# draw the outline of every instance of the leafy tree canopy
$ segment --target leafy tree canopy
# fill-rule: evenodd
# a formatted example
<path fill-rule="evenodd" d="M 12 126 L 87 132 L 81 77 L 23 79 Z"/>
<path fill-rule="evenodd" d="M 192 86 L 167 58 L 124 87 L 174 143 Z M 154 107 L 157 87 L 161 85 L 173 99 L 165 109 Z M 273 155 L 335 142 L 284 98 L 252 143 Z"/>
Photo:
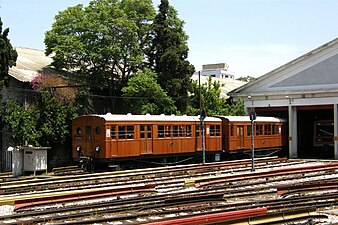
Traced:
<path fill-rule="evenodd" d="M 81 4 L 67 9 L 56 15 L 55 20 L 51 30 L 46 32 L 45 38 L 46 50 L 47 55 L 52 54 L 54 67 L 71 70 L 81 75 L 81 79 L 83 79 L 93 88 L 108 88 L 111 96 L 118 96 L 123 86 L 125 86 L 130 76 L 144 67 L 145 57 L 145 49 L 149 48 L 150 42 L 148 29 L 155 14 L 151 0 L 93 0 L 86 8 Z"/>
<path fill-rule="evenodd" d="M 248 82 L 256 80 L 257 79 L 251 76 L 247 76 L 245 77 L 240 77 L 236 79 L 240 81 Z"/>
<path fill-rule="evenodd" d="M 215 115 L 236 116 L 241 116 L 246 114 L 244 107 L 244 104 L 241 100 L 236 103 L 230 102 L 225 99 L 220 97 L 221 91 L 221 84 L 217 81 L 212 81 L 212 77 L 209 77 L 208 82 L 203 84 L 199 85 L 197 81 L 192 81 L 192 91 L 190 97 L 190 103 L 188 107 L 188 115 L 196 115 L 200 114 L 201 107 L 209 115 Z M 201 103 L 200 100 L 200 95 L 201 97 Z"/>
<path fill-rule="evenodd" d="M 149 113 L 151 114 L 172 113 L 176 111 L 176 106 L 174 105 L 174 101 L 170 98 L 157 82 L 157 75 L 149 70 L 144 71 L 146 72 L 141 72 L 136 75 L 128 81 L 128 85 L 122 89 L 123 94 L 122 97 L 126 99 L 126 103 L 129 107 L 130 112 L 136 114 L 144 114 Z"/>
<path fill-rule="evenodd" d="M 9 68 L 16 65 L 16 61 L 18 55 L 16 51 L 12 46 L 8 37 L 9 31 L 9 27 L 4 30 L 3 29 L 3 23 L 0 17 L 0 86 L 4 84 L 5 85 L 7 86 L 8 84 L 9 79 L 8 74 Z"/>
<path fill-rule="evenodd" d="M 188 37 L 185 33 L 183 28 L 184 22 L 178 18 L 177 11 L 171 6 L 169 4 L 168 0 L 161 0 L 159 7 L 159 11 L 155 18 L 152 26 L 153 30 L 153 39 L 151 48 L 148 54 L 150 63 L 152 67 L 158 75 L 158 82 L 161 86 L 175 101 L 179 112 L 183 113 L 185 112 L 188 98 L 188 92 L 191 86 L 191 76 L 195 70 L 194 66 L 187 60 L 188 54 L 188 48 L 187 41 Z"/>
<path fill-rule="evenodd" d="M 36 100 L 35 103 L 26 108 L 11 99 L 6 102 L 2 109 L 4 112 L 4 123 L 8 128 L 11 133 L 11 138 L 14 145 L 23 145 L 46 146 L 53 147 L 65 143 L 65 141 L 69 140 L 71 129 L 71 121 L 76 115 L 76 108 L 74 104 L 75 102 L 73 94 L 76 90 L 64 89 L 55 90 L 51 89 L 51 85 L 55 86 L 59 86 L 63 84 L 69 84 L 64 80 L 62 78 L 51 75 L 39 75 L 32 83 L 32 87 L 37 91 L 35 96 Z"/>

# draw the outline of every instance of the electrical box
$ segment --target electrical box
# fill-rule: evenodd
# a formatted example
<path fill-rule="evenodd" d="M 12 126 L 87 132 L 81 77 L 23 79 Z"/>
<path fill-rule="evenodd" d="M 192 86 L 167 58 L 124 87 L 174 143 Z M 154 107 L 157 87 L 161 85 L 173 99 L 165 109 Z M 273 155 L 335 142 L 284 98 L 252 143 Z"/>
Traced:
<path fill-rule="evenodd" d="M 34 172 L 34 176 L 35 175 L 37 171 L 43 171 L 47 172 L 47 149 L 50 149 L 46 147 L 23 147 L 24 153 L 24 169 L 23 167 L 24 172 Z"/>

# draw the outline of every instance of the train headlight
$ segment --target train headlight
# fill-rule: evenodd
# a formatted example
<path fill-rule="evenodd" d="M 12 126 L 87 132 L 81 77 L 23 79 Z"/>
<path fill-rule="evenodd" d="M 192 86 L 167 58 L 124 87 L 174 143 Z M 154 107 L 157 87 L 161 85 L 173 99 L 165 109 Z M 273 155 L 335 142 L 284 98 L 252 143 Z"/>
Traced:
<path fill-rule="evenodd" d="M 95 149 L 96 152 L 99 153 L 101 149 L 100 146 L 96 146 Z"/>
<path fill-rule="evenodd" d="M 76 148 L 76 151 L 79 153 L 81 150 L 81 146 L 79 144 Z"/>

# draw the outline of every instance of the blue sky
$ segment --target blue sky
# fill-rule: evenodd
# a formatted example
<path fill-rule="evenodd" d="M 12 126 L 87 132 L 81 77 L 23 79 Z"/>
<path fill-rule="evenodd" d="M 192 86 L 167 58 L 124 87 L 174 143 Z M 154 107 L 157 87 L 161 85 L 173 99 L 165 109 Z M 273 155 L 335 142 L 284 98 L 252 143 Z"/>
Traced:
<path fill-rule="evenodd" d="M 178 11 L 179 18 L 185 21 L 185 30 L 189 38 L 188 42 L 189 48 L 189 61 L 195 65 L 196 70 L 200 70 L 203 64 L 226 62 L 229 66 L 229 70 L 235 73 L 236 77 L 248 75 L 258 77 L 338 37 L 338 0 L 199 0 L 169 0 L 171 5 Z M 14 46 L 26 47 L 44 50 L 44 33 L 50 29 L 56 14 L 70 6 L 81 4 L 88 5 L 89 0 L 0 0 L 0 16 L 6 28 L 10 28 L 9 38 Z M 153 0 L 156 7 L 161 0 Z"/>

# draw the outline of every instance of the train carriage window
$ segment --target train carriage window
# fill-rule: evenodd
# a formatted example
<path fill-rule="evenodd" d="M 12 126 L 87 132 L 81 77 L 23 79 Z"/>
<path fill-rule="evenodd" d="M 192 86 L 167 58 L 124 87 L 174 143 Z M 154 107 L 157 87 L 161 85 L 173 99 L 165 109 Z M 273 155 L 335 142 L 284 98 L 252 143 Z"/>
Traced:
<path fill-rule="evenodd" d="M 80 127 L 79 126 L 76 130 L 76 134 L 79 135 L 83 134 L 82 133 L 82 131 Z"/>
<path fill-rule="evenodd" d="M 122 126 L 118 126 L 118 138 L 121 139 L 134 139 L 134 126 L 128 126 L 120 125 Z"/>
<path fill-rule="evenodd" d="M 149 124 L 148 126 L 144 125 L 140 125 L 140 138 L 143 139 L 147 137 L 147 138 L 151 138 L 151 127 Z"/>
<path fill-rule="evenodd" d="M 186 125 L 186 137 L 191 137 L 191 125 Z"/>
<path fill-rule="evenodd" d="M 202 126 L 198 125 L 196 127 L 196 137 L 200 137 L 202 132 L 201 127 Z"/>
<path fill-rule="evenodd" d="M 171 125 L 166 125 L 165 128 L 165 137 L 169 137 L 170 139 L 171 135 Z"/>
<path fill-rule="evenodd" d="M 215 136 L 213 137 L 217 136 L 220 136 L 220 125 L 210 125 L 210 136 Z"/>
<path fill-rule="evenodd" d="M 134 139 L 134 126 L 127 126 L 127 139 Z"/>
<path fill-rule="evenodd" d="M 151 138 L 152 136 L 152 128 L 149 124 L 147 127 L 147 138 Z"/>
<path fill-rule="evenodd" d="M 116 126 L 111 126 L 111 138 L 114 139 L 116 138 Z"/>
<path fill-rule="evenodd" d="M 274 135 L 278 134 L 279 130 L 279 129 L 278 125 L 274 124 L 272 126 L 272 134 Z"/>
<path fill-rule="evenodd" d="M 186 133 L 185 135 L 185 126 L 181 125 L 179 127 L 179 136 L 181 137 L 185 137 Z"/>
<path fill-rule="evenodd" d="M 216 125 L 215 129 L 216 127 L 216 136 L 219 137 L 221 136 L 221 126 L 220 125 Z"/>
<path fill-rule="evenodd" d="M 95 133 L 98 135 L 102 134 L 101 133 L 101 127 L 96 127 L 95 129 Z"/>
<path fill-rule="evenodd" d="M 262 135 L 263 133 L 263 125 L 261 124 L 256 124 L 256 135 Z"/>
<path fill-rule="evenodd" d="M 231 123 L 230 128 L 230 136 L 234 136 L 234 127 Z"/>
<path fill-rule="evenodd" d="M 164 129 L 164 125 L 158 125 L 158 138 L 164 138 L 164 134 L 165 130 Z"/>
<path fill-rule="evenodd" d="M 145 126 L 144 125 L 140 125 L 140 138 L 143 139 L 145 138 Z"/>
<path fill-rule="evenodd" d="M 264 127 L 264 135 L 271 135 L 271 124 L 265 124 Z"/>
<path fill-rule="evenodd" d="M 79 140 L 77 141 L 82 140 L 83 136 L 82 138 L 82 131 L 80 127 L 79 126 L 76 130 L 76 135 L 74 136 L 74 140 Z"/>
<path fill-rule="evenodd" d="M 210 136 L 215 136 L 215 125 L 210 125 Z"/>
<path fill-rule="evenodd" d="M 174 137 L 178 137 L 179 135 L 179 128 L 178 130 L 179 126 L 178 125 L 174 125 L 173 128 L 173 135 Z"/>
<path fill-rule="evenodd" d="M 91 139 L 91 128 L 92 130 L 91 126 L 87 125 L 85 126 L 86 134 L 86 139 L 89 140 Z"/>
<path fill-rule="evenodd" d="M 125 130 L 126 130 L 126 126 L 118 126 L 118 138 L 121 139 L 126 139 L 126 135 Z"/>
<path fill-rule="evenodd" d="M 247 136 L 251 136 L 251 135 L 252 131 L 251 133 L 252 129 L 251 125 L 247 125 Z"/>

